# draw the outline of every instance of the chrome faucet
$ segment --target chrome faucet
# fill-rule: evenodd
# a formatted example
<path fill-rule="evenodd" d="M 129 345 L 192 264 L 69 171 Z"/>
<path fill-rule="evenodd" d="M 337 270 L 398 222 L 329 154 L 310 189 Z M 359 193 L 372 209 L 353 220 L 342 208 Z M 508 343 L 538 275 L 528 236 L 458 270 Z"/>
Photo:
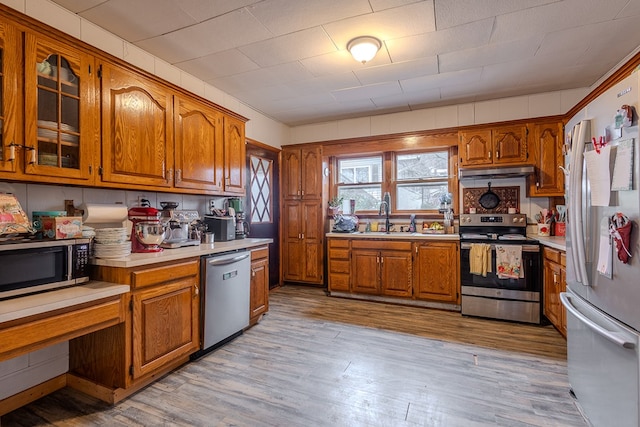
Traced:
<path fill-rule="evenodd" d="M 385 192 L 379 208 L 379 215 L 385 215 L 385 232 L 389 234 L 391 225 L 389 217 L 390 215 L 391 201 L 391 197 L 389 192 Z"/>

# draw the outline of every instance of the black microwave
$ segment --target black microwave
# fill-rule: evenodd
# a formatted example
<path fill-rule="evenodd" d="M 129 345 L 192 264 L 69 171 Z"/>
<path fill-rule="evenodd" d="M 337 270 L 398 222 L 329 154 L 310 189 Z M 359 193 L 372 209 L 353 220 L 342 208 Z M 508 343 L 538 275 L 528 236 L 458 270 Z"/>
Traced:
<path fill-rule="evenodd" d="M 13 243 L 5 243 L 0 245 L 0 299 L 2 299 L 75 285 L 89 281 L 89 239 L 70 239 L 66 240 L 42 240 Z"/>

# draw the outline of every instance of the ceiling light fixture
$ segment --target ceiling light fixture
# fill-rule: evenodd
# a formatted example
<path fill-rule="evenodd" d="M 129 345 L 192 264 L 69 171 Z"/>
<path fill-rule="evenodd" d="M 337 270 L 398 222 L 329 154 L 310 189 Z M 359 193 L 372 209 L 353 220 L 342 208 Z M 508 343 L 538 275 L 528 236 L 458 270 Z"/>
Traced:
<path fill-rule="evenodd" d="M 369 36 L 356 37 L 347 43 L 347 48 L 355 60 L 364 64 L 374 58 L 381 46 L 381 42 L 376 38 Z"/>

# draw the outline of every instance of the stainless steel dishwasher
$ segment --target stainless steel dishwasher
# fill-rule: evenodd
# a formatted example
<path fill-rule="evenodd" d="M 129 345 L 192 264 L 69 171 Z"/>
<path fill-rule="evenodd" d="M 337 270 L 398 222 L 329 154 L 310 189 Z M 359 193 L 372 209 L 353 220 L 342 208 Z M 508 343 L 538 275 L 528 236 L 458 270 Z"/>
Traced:
<path fill-rule="evenodd" d="M 244 328 L 249 325 L 250 309 L 250 251 L 239 251 L 202 257 L 201 264 L 202 289 L 201 320 L 202 346 L 200 351 L 193 356 L 197 357 L 224 344 L 241 334 Z"/>

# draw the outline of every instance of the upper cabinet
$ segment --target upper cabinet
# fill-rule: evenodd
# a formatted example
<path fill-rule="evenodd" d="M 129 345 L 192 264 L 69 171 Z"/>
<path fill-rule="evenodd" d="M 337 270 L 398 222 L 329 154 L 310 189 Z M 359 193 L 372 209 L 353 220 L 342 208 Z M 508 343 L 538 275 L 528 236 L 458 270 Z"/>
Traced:
<path fill-rule="evenodd" d="M 458 143 L 460 163 L 463 166 L 481 166 L 511 164 L 530 164 L 527 151 L 527 127 L 524 125 L 514 125 L 512 126 L 504 126 L 468 131 L 459 131 L 459 145 Z"/>
<path fill-rule="evenodd" d="M 284 198 L 289 200 L 310 199 L 321 199 L 322 195 L 322 166 L 321 149 L 317 145 L 312 147 L 294 148 L 284 148 L 282 153 L 283 165 L 282 193 Z"/>
<path fill-rule="evenodd" d="M 173 123 L 173 93 L 167 88 L 145 78 L 140 75 L 104 62 L 101 67 L 102 155 L 102 181 L 111 183 L 143 185 L 157 187 L 173 187 L 173 152 L 174 146 Z"/>
<path fill-rule="evenodd" d="M 90 55 L 44 36 L 26 33 L 25 38 L 24 100 L 25 104 L 25 127 L 23 156 L 25 174 L 41 177 L 53 177 L 88 183 L 93 176 L 93 151 L 97 143 L 94 94 L 94 59 Z"/>
<path fill-rule="evenodd" d="M 18 127 L 18 95 L 19 91 L 18 84 L 20 57 L 18 32 L 15 28 L 3 21 L 0 25 L 0 172 L 8 172 L 13 173 L 17 171 L 18 155 L 21 151 L 18 146 L 20 142 L 17 135 Z"/>
<path fill-rule="evenodd" d="M 233 193 L 244 194 L 245 191 L 244 184 L 246 164 L 246 153 L 245 124 L 242 120 L 229 116 L 225 116 L 224 121 L 224 148 L 225 152 L 224 189 L 225 193 Z"/>
<path fill-rule="evenodd" d="M 549 123 L 537 123 L 530 126 L 530 134 L 531 140 L 530 149 L 535 167 L 535 173 L 529 177 L 528 197 L 552 197 L 564 195 L 564 174 L 560 166 L 564 165 L 563 142 L 563 125 L 559 122 L 551 122 Z"/>
<path fill-rule="evenodd" d="M 175 138 L 175 186 L 181 188 L 187 188 L 207 190 L 222 192 L 224 188 L 223 182 L 224 178 L 223 120 L 223 115 L 219 112 L 206 105 L 195 100 L 176 95 L 174 108 Z"/>

